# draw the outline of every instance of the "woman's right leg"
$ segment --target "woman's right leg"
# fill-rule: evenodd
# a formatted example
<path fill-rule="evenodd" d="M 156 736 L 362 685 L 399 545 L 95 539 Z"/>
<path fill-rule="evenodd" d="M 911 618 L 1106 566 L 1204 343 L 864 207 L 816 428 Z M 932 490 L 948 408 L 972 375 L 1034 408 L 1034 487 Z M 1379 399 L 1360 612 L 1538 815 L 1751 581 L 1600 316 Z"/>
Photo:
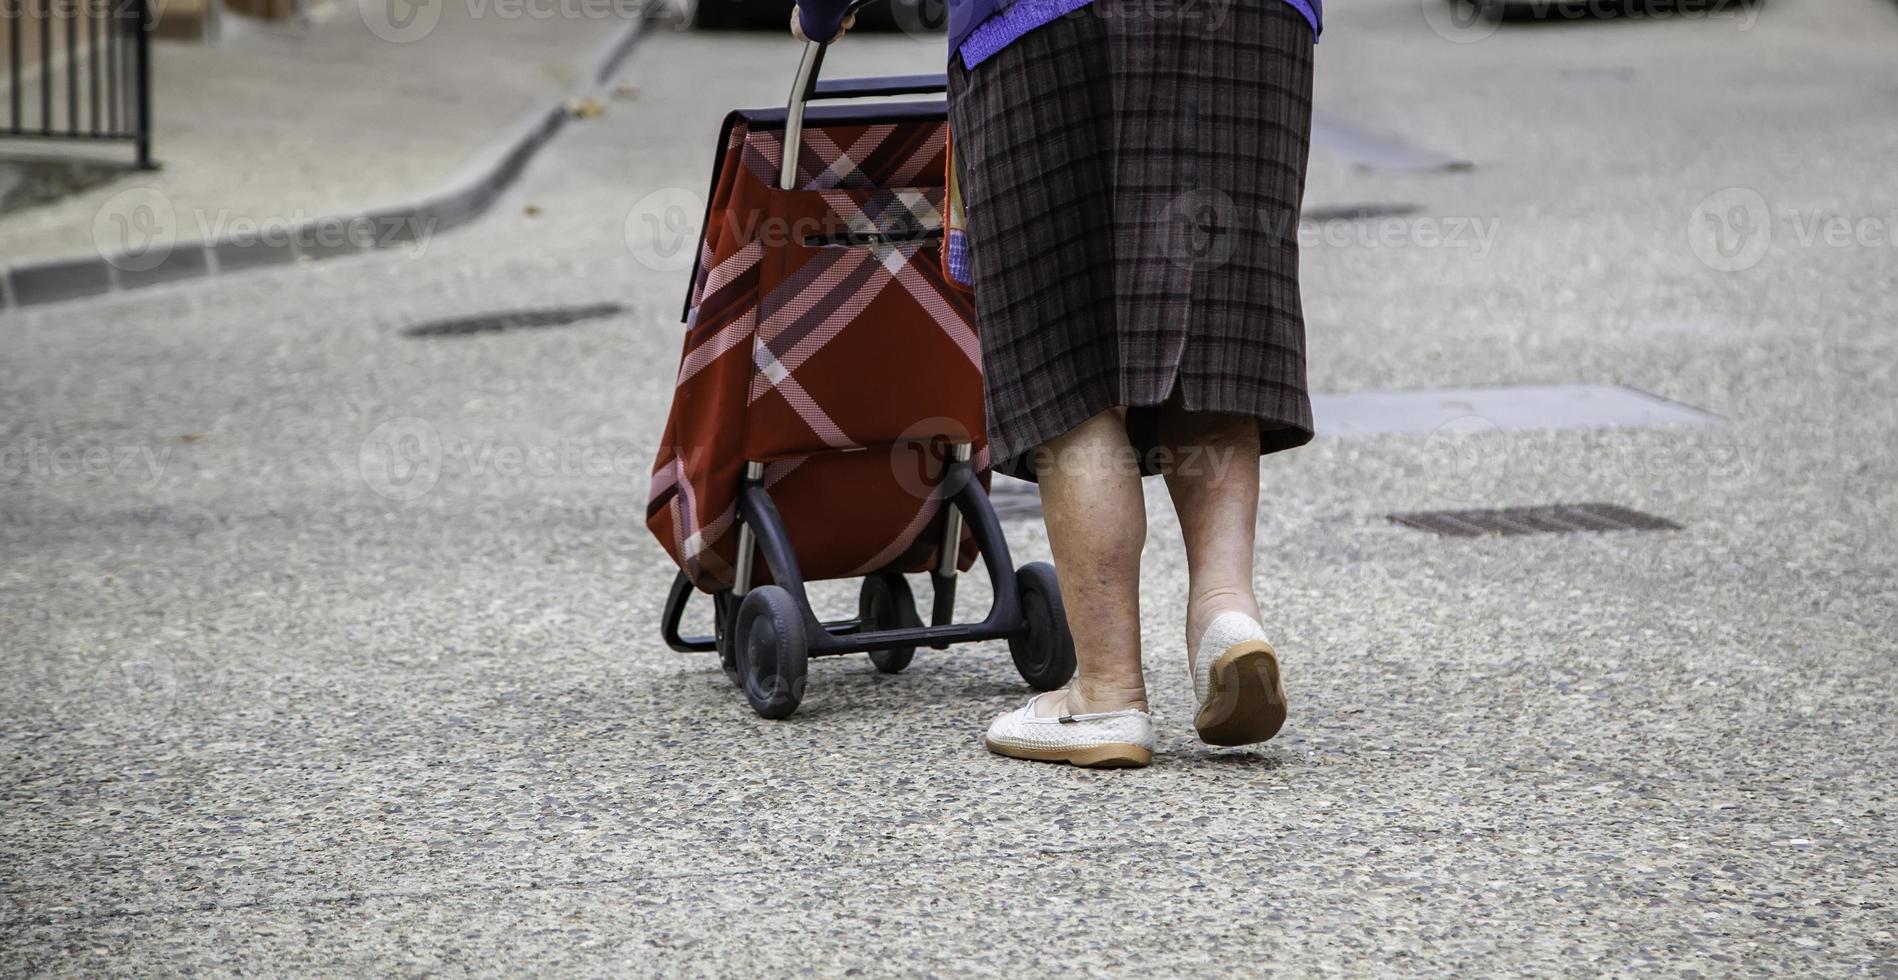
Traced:
<path fill-rule="evenodd" d="M 1165 473 L 1166 484 L 1180 519 L 1188 562 L 1189 591 L 1186 615 L 1186 639 L 1189 652 L 1196 649 L 1207 626 L 1223 612 L 1240 612 L 1256 621 L 1261 617 L 1253 586 L 1255 534 L 1259 491 L 1258 469 L 1259 443 L 1258 423 L 1250 417 L 1185 411 L 1170 404 L 1163 411 L 1159 436 L 1172 457 Z"/>
<path fill-rule="evenodd" d="M 1166 467 L 1167 483 L 1181 521 L 1188 560 L 1187 653 L 1196 696 L 1195 726 L 1202 740 L 1215 745 L 1242 745 L 1268 740 L 1279 731 L 1287 712 L 1277 658 L 1259 623 L 1260 614 L 1253 588 L 1254 552 L 1258 498 L 1259 429 L 1253 417 L 1183 412 L 1176 404 L 1168 406 L 1161 419 L 1161 438 L 1173 455 Z"/>

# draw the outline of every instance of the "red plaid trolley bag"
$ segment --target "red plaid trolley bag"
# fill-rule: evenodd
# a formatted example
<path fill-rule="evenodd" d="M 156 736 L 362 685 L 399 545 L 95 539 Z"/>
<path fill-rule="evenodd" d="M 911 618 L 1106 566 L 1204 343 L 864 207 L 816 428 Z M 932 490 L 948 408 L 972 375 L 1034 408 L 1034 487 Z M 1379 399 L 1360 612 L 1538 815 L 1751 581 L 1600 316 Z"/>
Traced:
<path fill-rule="evenodd" d="M 1015 570 L 988 496 L 979 346 L 968 295 L 946 282 L 939 253 L 945 204 L 946 102 L 935 101 L 807 108 L 808 101 L 945 92 L 944 75 L 817 81 L 825 47 L 808 44 L 785 109 L 735 111 L 725 118 L 685 320 L 685 341 L 673 404 L 653 472 L 647 525 L 680 568 L 662 615 L 662 636 L 675 651 L 719 651 L 726 672 L 762 717 L 787 718 L 803 699 L 808 657 L 865 651 L 884 672 L 901 672 L 919 647 L 1006 638 L 1023 679 L 1042 691 L 1060 687 L 1074 673 L 1074 653 L 1052 567 L 1040 562 Z M 980 555 L 995 590 L 991 610 L 980 624 L 953 623 L 956 576 Z M 812 611 L 805 581 L 863 578 L 856 617 L 824 622 Z M 696 590 L 713 596 L 715 632 L 710 636 L 681 636 L 683 610 Z M 904 573 L 930 572 L 934 593 L 931 625 L 923 626 Z"/>

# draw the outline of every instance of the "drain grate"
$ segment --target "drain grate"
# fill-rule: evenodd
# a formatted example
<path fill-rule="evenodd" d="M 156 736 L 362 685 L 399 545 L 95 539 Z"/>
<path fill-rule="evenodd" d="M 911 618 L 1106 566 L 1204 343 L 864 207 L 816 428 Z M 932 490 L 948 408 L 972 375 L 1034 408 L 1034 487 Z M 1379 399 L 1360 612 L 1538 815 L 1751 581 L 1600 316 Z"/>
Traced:
<path fill-rule="evenodd" d="M 1512 535 L 1627 530 L 1651 531 L 1683 529 L 1680 525 L 1666 519 L 1610 504 L 1590 503 L 1570 505 L 1551 505 L 1511 508 L 1416 512 L 1389 515 L 1390 520 L 1398 524 L 1447 536 L 1470 537 L 1489 535 Z"/>
<path fill-rule="evenodd" d="M 1337 221 L 1359 221 L 1383 218 L 1411 216 L 1422 212 L 1424 208 L 1419 205 L 1404 203 L 1368 203 L 1309 208 L 1301 212 L 1301 221 L 1309 223 L 1323 223 Z"/>
<path fill-rule="evenodd" d="M 414 326 L 403 331 L 403 336 L 414 338 L 435 338 L 458 337 L 517 330 L 556 327 L 614 315 L 624 311 L 624 307 L 613 302 L 589 305 L 510 311 L 434 321 Z"/>

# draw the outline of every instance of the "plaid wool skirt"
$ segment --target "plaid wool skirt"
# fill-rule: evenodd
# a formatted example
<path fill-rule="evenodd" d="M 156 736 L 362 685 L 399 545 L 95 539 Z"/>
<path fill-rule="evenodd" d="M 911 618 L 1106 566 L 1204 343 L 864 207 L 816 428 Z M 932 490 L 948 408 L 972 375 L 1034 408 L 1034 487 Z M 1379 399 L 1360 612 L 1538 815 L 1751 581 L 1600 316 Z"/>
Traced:
<path fill-rule="evenodd" d="M 1134 0 L 1097 0 L 1091 5 L 1030 32 L 970 70 L 955 58 L 951 65 L 950 113 L 959 179 L 967 206 L 968 237 L 983 358 L 989 443 L 997 471 L 1034 480 L 1035 449 L 1115 405 L 1128 407 L 1128 431 L 1145 473 L 1158 470 L 1157 408 L 1170 400 L 1188 410 L 1256 417 L 1264 454 L 1301 445 L 1313 437 L 1298 270 L 1298 221 L 1308 154 L 1313 58 L 1312 28 L 1290 5 L 1276 0 L 1245 0 L 1229 5 L 1149 4 Z"/>

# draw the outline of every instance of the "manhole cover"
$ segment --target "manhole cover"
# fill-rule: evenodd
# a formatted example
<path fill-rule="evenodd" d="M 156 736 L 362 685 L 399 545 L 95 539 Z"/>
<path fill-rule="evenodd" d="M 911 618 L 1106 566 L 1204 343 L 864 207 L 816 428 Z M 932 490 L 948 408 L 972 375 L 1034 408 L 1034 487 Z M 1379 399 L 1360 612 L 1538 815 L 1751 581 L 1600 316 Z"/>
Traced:
<path fill-rule="evenodd" d="M 1327 436 L 1358 436 L 1398 434 L 1434 436 L 1491 431 L 1525 431 L 1578 428 L 1703 425 L 1721 422 L 1720 417 L 1629 388 L 1596 383 L 1395 391 L 1363 391 L 1340 395 L 1312 394 L 1312 402 L 1320 433 Z"/>
<path fill-rule="evenodd" d="M 1571 505 L 1551 505 L 1514 508 L 1432 511 L 1388 515 L 1394 523 L 1447 536 L 1473 537 L 1487 535 L 1512 535 L 1624 530 L 1681 530 L 1681 524 L 1616 505 L 1592 503 Z"/>
<path fill-rule="evenodd" d="M 614 302 L 579 306 L 509 311 L 434 321 L 414 326 L 403 331 L 404 336 L 414 338 L 458 337 L 506 331 L 555 327 L 614 315 L 623 312 L 624 307 Z"/>

